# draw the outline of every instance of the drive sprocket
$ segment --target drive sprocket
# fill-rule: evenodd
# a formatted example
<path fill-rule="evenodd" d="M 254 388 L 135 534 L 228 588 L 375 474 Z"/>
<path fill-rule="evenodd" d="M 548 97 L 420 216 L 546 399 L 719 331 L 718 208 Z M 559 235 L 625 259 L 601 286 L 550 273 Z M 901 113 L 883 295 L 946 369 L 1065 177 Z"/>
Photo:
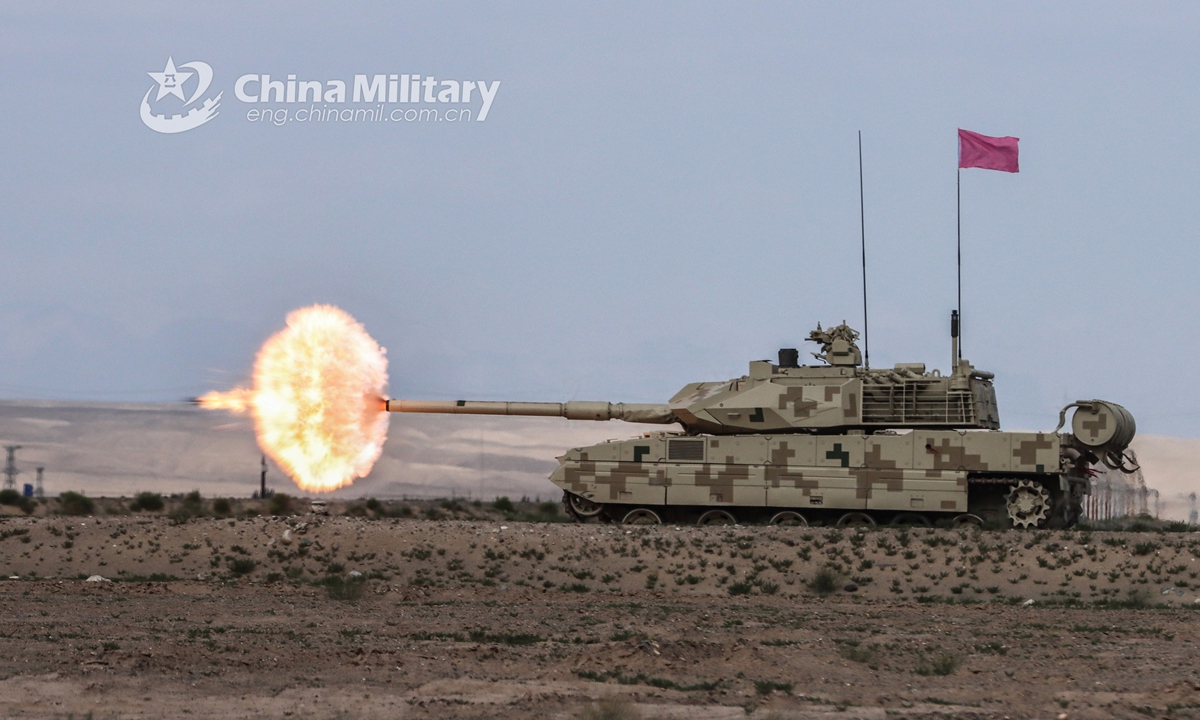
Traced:
<path fill-rule="evenodd" d="M 1006 496 L 1006 504 L 1009 517 L 1014 527 L 1037 527 L 1046 521 L 1050 507 L 1050 497 L 1046 488 L 1039 483 L 1029 480 L 1021 480 L 1013 486 Z"/>

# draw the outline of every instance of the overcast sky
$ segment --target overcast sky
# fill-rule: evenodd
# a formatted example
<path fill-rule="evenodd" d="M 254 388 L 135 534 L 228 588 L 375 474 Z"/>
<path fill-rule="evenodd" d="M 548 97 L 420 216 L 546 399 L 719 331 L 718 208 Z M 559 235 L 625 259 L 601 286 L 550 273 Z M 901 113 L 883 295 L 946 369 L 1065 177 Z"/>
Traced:
<path fill-rule="evenodd" d="M 948 315 L 954 304 L 956 128 L 1020 137 L 1020 174 L 963 170 L 964 355 L 995 373 L 1005 427 L 1052 429 L 1062 404 L 1097 396 L 1126 404 L 1147 433 L 1200 436 L 1200 386 L 1191 380 L 1197 342 L 1200 196 L 1200 12 L 1194 4 L 1012 3 L 543 4 L 169 3 L 0 3 L 0 397 L 138 401 L 175 400 L 245 380 L 256 349 L 294 307 L 328 301 L 349 310 L 389 351 L 392 395 L 434 398 L 663 401 L 686 383 L 742 375 L 748 362 L 802 342 L 817 322 L 861 324 L 856 131 L 863 131 L 872 362 L 949 365 Z M 300 104 L 242 102 L 234 82 L 246 73 L 351 84 L 355 75 L 398 74 L 500 84 L 485 122 L 253 122 L 250 110 L 300 108 Z M 187 133 L 159 134 L 141 122 L 139 104 L 168 60 L 209 63 L 215 73 L 204 99 L 221 93 L 219 116 Z M 151 93 L 148 102 L 167 116 L 183 102 Z"/>

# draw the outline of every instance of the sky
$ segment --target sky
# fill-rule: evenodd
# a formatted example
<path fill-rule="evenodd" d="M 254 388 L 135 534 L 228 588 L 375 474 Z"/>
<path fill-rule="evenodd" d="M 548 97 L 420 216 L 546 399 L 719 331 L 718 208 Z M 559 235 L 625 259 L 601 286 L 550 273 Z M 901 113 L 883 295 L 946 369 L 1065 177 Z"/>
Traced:
<path fill-rule="evenodd" d="M 862 132 L 871 361 L 875 367 L 910 361 L 947 369 L 949 312 L 955 307 L 956 128 L 1020 137 L 1020 174 L 962 170 L 963 351 L 977 367 L 995 372 L 1002 423 L 1009 429 L 1052 429 L 1063 404 L 1096 396 L 1126 405 L 1144 433 L 1200 438 L 1200 386 L 1177 379 L 1199 353 L 1196 228 L 1200 227 L 1200 44 L 1200 8 L 1186 3 L 516 3 L 5 3 L 0 8 L 0 397 L 123 402 L 172 402 L 246 381 L 257 348 L 295 307 L 328 302 L 350 311 L 388 351 L 393 397 L 663 402 L 686 383 L 740 376 L 747 362 L 800 346 L 816 322 L 862 324 L 857 133 Z M 396 73 L 496 86 L 485 121 L 478 92 L 470 103 L 384 103 L 403 112 L 397 122 L 261 122 L 252 113 L 294 111 L 308 104 L 242 101 L 234 83 L 247 74 L 323 82 Z M 168 61 L 208 63 L 214 76 L 201 101 L 220 94 L 218 115 L 195 129 L 164 135 L 143 124 L 138 105 Z M 469 121 L 403 120 L 409 108 L 472 110 Z M 150 92 L 153 111 L 167 116 L 201 105 Z M 350 101 L 331 108 L 375 108 Z"/>

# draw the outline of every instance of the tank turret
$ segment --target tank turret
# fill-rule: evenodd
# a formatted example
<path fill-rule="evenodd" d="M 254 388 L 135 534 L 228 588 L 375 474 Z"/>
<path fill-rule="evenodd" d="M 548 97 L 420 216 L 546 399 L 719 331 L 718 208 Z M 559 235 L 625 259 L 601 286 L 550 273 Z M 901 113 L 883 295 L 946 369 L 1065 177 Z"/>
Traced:
<path fill-rule="evenodd" d="M 747 374 L 730 380 L 687 384 L 665 404 L 386 400 L 386 408 L 392 412 L 540 416 L 680 425 L 683 431 L 663 430 L 566 452 L 550 479 L 563 490 L 568 512 L 581 521 L 600 518 L 624 522 L 697 522 L 701 524 L 738 522 L 868 524 L 880 522 L 928 524 L 934 520 L 1013 527 L 1066 527 L 1078 522 L 1098 464 L 1129 473 L 1135 470 L 1125 452 L 1136 430 L 1132 416 L 1122 406 L 1101 400 L 1081 401 L 1065 407 L 1053 432 L 1001 432 L 992 373 L 978 370 L 959 356 L 956 316 L 952 321 L 951 372 L 927 371 L 923 363 L 902 363 L 886 369 L 864 367 L 857 332 L 844 323 L 825 330 L 819 324 L 807 339 L 818 344 L 817 365 L 800 365 L 798 349 L 781 348 L 777 362 L 752 361 Z M 1072 433 L 1059 433 L 1073 407 Z"/>
<path fill-rule="evenodd" d="M 943 376 L 938 370 L 927 372 L 923 363 L 903 363 L 889 369 L 863 369 L 862 356 L 856 342 L 859 334 L 843 323 L 825 332 L 820 326 L 807 338 L 822 347 L 812 355 L 825 364 L 814 366 L 798 365 L 798 351 L 789 348 L 781 349 L 777 365 L 765 360 L 750 362 L 748 375 L 730 381 L 693 383 L 680 390 L 669 402 L 672 413 L 689 432 L 720 434 L 771 432 L 800 432 L 831 433 L 854 429 L 868 430 L 898 428 L 991 429 L 1000 427 L 992 374 L 976 370 L 965 360 L 958 362 L 951 374 Z"/>

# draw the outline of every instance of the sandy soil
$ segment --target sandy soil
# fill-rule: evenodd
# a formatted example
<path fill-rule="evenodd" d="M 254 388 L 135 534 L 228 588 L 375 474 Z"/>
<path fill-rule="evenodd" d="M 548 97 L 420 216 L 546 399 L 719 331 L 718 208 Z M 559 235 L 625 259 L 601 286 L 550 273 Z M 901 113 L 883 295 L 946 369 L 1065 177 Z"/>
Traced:
<path fill-rule="evenodd" d="M 0 634 L 0 714 L 11 717 L 546 717 L 579 718 L 597 699 L 612 698 L 611 717 L 763 718 L 770 717 L 1191 717 L 1200 715 L 1200 680 L 1196 666 L 1200 536 L 1186 534 L 981 532 L 916 529 L 857 533 L 805 528 L 629 528 L 593 525 L 305 517 L 171 522 L 162 517 L 6 518 L 0 525 L 0 571 L 14 578 L 0 584 L 0 600 L 8 621 Z M 833 593 L 822 598 L 807 586 L 823 566 L 841 572 Z"/>

